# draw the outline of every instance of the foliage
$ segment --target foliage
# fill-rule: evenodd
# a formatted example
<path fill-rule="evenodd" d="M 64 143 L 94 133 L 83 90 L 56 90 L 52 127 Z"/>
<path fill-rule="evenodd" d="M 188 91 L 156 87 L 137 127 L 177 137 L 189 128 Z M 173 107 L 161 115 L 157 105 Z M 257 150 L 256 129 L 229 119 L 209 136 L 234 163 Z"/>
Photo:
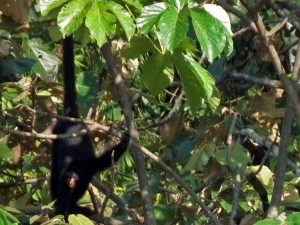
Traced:
<path fill-rule="evenodd" d="M 300 216 L 292 211 L 299 209 L 299 180 L 297 176 L 299 151 L 299 122 L 294 121 L 288 147 L 288 167 L 284 184 L 279 220 L 265 219 L 259 194 L 247 178 L 255 176 L 271 200 L 275 181 L 278 144 L 282 137 L 280 130 L 285 111 L 286 95 L 285 87 L 273 85 L 278 77 L 267 49 L 257 31 L 250 31 L 247 22 L 255 20 L 248 11 L 244 1 L 231 1 L 237 11 L 204 1 L 174 0 L 160 2 L 131 0 L 102 1 L 94 0 L 60 0 L 16 1 L 7 9 L 6 0 L 0 2 L 0 166 L 0 203 L 8 207 L 0 207 L 0 224 L 17 224 L 25 218 L 27 223 L 56 224 L 64 223 L 62 216 L 51 217 L 51 211 L 53 207 L 49 193 L 50 154 L 49 149 L 52 140 L 45 138 L 34 138 L 36 134 L 49 135 L 54 115 L 61 114 L 63 93 L 61 77 L 61 53 L 60 38 L 73 34 L 76 40 L 75 57 L 77 80 L 78 104 L 83 118 L 89 118 L 89 123 L 118 127 L 123 123 L 123 109 L 119 104 L 114 86 L 101 50 L 109 43 L 117 60 L 127 87 L 140 137 L 141 143 L 181 177 L 197 195 L 201 197 L 222 224 L 230 224 L 229 219 L 237 209 L 236 222 L 249 220 L 248 224 L 297 224 Z M 149 180 L 149 191 L 153 199 L 153 213 L 157 224 L 210 224 L 210 219 L 193 197 L 184 192 L 185 187 L 156 162 L 149 159 L 146 166 Z M 142 206 L 135 163 L 129 151 L 116 168 L 104 172 L 97 177 L 136 213 L 142 218 Z M 289 62 L 284 66 L 288 74 L 292 72 L 294 45 L 298 39 L 298 28 L 291 23 L 292 28 L 283 26 L 270 38 L 282 61 Z M 114 201 L 93 187 L 101 206 L 103 221 L 111 217 L 129 224 L 135 224 L 134 218 Z M 269 3 L 258 9 L 262 21 L 268 30 L 272 30 L 284 17 Z M 96 150 L 100 152 L 108 139 L 96 125 L 91 127 Z M 297 15 L 298 2 L 274 1 L 291 14 L 290 19 Z M 91 220 L 81 215 L 69 215 L 70 224 L 94 224 Z M 79 203 L 91 205 L 91 198 L 87 194 Z M 27 212 L 32 208 L 39 211 L 32 216 Z M 18 14 L 26 15 L 25 19 Z"/>

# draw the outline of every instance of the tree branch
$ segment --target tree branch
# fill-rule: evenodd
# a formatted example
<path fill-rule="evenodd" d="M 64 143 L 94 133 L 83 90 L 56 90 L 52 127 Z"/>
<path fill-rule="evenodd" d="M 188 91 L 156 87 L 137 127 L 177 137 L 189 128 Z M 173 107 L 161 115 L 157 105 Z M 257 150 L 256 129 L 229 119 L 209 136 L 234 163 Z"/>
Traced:
<path fill-rule="evenodd" d="M 281 130 L 281 137 L 279 147 L 279 151 L 278 156 L 274 186 L 271 203 L 268 212 L 268 218 L 275 218 L 279 215 L 279 210 L 285 177 L 286 168 L 287 162 L 287 153 L 288 143 L 291 133 L 291 129 L 294 119 L 294 113 L 291 105 L 292 103 L 290 99 L 287 99 L 286 106 L 285 115 L 283 119 Z M 300 64 L 300 42 L 299 40 L 297 52 L 294 64 L 292 76 L 292 81 L 298 82 L 299 78 Z"/>
<path fill-rule="evenodd" d="M 145 224 L 150 225 L 156 224 L 155 223 L 153 212 L 152 197 L 149 188 L 144 156 L 137 150 L 140 145 L 139 135 L 135 125 L 133 113 L 131 107 L 130 101 L 127 93 L 127 89 L 125 86 L 124 81 L 122 77 L 121 66 L 115 58 L 112 52 L 111 47 L 112 49 L 111 42 L 109 42 L 103 46 L 101 50 L 105 60 L 107 64 L 108 69 L 113 78 L 117 94 L 122 108 L 124 112 L 125 121 L 129 131 L 130 136 L 138 145 L 133 147 L 133 155 L 135 162 L 141 194 L 141 198 L 143 202 L 145 218 Z"/>

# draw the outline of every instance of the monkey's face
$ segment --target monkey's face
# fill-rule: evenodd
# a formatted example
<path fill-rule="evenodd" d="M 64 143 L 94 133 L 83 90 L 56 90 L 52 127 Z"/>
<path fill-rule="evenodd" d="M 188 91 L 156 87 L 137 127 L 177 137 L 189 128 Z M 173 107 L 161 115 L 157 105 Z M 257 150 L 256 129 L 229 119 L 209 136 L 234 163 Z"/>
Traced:
<path fill-rule="evenodd" d="M 71 172 L 68 178 L 67 183 L 68 187 L 73 190 L 77 187 L 78 187 L 79 177 L 79 175 L 75 172 Z"/>

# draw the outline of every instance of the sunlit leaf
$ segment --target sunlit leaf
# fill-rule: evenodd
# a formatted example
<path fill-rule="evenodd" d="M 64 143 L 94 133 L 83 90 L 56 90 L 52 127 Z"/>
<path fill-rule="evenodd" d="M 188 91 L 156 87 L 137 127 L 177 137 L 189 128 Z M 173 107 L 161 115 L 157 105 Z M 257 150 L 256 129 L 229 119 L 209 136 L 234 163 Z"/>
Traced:
<path fill-rule="evenodd" d="M 39 0 L 39 4 L 41 12 L 41 13 L 44 17 L 46 15 L 54 9 L 62 5 L 66 2 L 70 0 Z"/>
<path fill-rule="evenodd" d="M 103 18 L 102 13 L 103 12 L 101 9 L 100 5 L 96 2 L 94 2 L 87 14 L 85 24 L 89 30 L 91 35 L 91 39 L 97 40 L 96 41 L 99 47 L 101 47 L 107 40 L 107 29 L 108 25 L 106 20 Z"/>
<path fill-rule="evenodd" d="M 172 51 L 186 38 L 187 32 L 189 27 L 188 18 L 184 11 L 182 10 L 178 12 L 176 8 L 174 8 L 176 7 L 171 5 L 166 12 L 163 13 L 160 20 L 158 25 L 159 29 L 158 35 L 163 49 L 168 49 L 166 50 Z"/>
<path fill-rule="evenodd" d="M 151 5 L 147 6 L 144 7 L 141 15 L 137 20 L 137 27 L 141 29 L 141 32 L 146 34 L 147 33 L 151 30 L 153 26 L 157 24 L 162 14 L 166 9 L 167 7 L 166 3 L 162 2 L 158 2 L 160 3 L 155 3 Z"/>
<path fill-rule="evenodd" d="M 192 9 L 191 12 L 192 22 L 197 38 L 200 43 L 200 46 L 210 63 L 223 52 L 226 46 L 227 36 L 226 38 L 227 32 L 221 22 L 216 19 L 203 9 Z"/>
<path fill-rule="evenodd" d="M 132 18 L 128 12 L 120 5 L 112 1 L 110 3 L 110 9 L 114 14 L 118 21 L 121 25 L 125 33 L 128 40 L 130 40 L 134 34 L 135 30 L 135 25 Z"/>
<path fill-rule="evenodd" d="M 58 15 L 57 22 L 64 36 L 70 35 L 78 29 L 82 23 L 86 14 L 87 14 L 87 6 L 89 2 L 89 0 L 72 0 L 61 8 L 61 10 Z"/>
<path fill-rule="evenodd" d="M 93 225 L 92 221 L 88 218 L 83 215 L 79 214 L 77 215 L 71 214 L 68 218 L 69 223 L 73 225 Z"/>

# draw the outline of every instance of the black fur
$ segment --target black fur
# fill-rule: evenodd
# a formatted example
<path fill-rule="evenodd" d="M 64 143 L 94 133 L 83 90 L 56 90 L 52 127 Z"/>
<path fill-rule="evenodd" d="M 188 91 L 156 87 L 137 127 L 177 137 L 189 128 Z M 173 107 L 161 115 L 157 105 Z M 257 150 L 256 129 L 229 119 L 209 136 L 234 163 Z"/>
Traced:
<path fill-rule="evenodd" d="M 99 157 L 95 156 L 93 145 L 89 133 L 81 136 L 64 139 L 54 139 L 52 146 L 52 162 L 51 185 L 51 193 L 53 200 L 56 200 L 56 213 L 64 215 L 66 217 L 72 213 L 76 214 L 78 213 L 87 215 L 91 214 L 91 210 L 77 205 L 77 201 L 80 199 L 87 189 L 90 181 L 92 177 L 96 172 L 101 171 L 111 166 L 113 161 L 117 161 L 126 150 L 130 140 L 129 134 L 125 134 L 121 139 L 120 143 Z M 79 118 L 78 108 L 76 102 L 76 96 L 74 63 L 73 40 L 71 35 L 63 40 L 63 65 L 64 87 L 64 116 Z M 63 120 L 58 120 L 53 130 L 53 134 L 68 134 L 77 133 L 83 129 L 87 129 L 86 125 L 82 122 L 74 122 Z"/>

